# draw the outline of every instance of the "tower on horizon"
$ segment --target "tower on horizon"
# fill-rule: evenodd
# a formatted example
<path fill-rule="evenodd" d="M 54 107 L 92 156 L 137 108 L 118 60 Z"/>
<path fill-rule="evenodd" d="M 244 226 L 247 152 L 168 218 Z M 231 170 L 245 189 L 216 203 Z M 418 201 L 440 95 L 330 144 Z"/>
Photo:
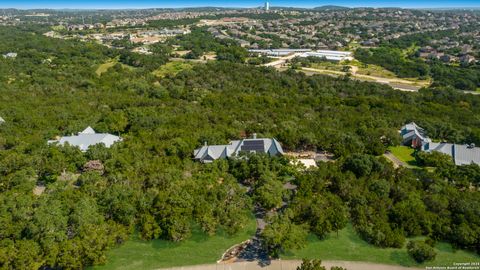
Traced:
<path fill-rule="evenodd" d="M 270 9 L 270 4 L 267 0 L 265 3 L 265 11 L 269 11 Z"/>

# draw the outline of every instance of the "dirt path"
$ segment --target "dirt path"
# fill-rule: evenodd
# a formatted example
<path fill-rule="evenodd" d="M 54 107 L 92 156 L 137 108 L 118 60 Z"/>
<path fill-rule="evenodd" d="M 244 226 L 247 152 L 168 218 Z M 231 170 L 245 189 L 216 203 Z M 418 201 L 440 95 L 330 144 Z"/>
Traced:
<path fill-rule="evenodd" d="M 268 265 L 259 265 L 258 262 L 242 262 L 219 264 L 200 265 L 170 268 L 162 269 L 177 270 L 295 270 L 302 262 L 298 260 L 274 260 Z M 333 266 L 338 266 L 346 268 L 348 270 L 419 270 L 425 268 L 419 268 L 399 266 L 364 262 L 342 261 L 322 261 L 322 265 L 329 269 Z"/>
<path fill-rule="evenodd" d="M 415 92 L 425 85 L 418 84 L 414 82 L 402 79 L 396 78 L 395 79 L 389 78 L 378 77 L 369 75 L 357 74 L 355 69 L 355 73 L 352 72 L 352 77 L 355 79 L 364 81 L 375 82 L 389 85 L 393 88 L 398 90 L 405 91 Z M 339 71 L 329 70 L 310 68 L 302 68 L 302 71 L 312 72 L 315 73 L 328 75 L 339 76 L 345 76 L 347 73 Z"/>

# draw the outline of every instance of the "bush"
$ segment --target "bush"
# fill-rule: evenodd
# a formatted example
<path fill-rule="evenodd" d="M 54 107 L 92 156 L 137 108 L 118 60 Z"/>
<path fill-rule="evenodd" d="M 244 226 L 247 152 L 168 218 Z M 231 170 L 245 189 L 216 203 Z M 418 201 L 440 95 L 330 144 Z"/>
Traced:
<path fill-rule="evenodd" d="M 407 250 L 410 256 L 415 259 L 418 263 L 422 263 L 426 261 L 431 261 L 435 259 L 436 255 L 434 248 L 429 245 L 424 241 L 410 241 L 407 246 Z"/>

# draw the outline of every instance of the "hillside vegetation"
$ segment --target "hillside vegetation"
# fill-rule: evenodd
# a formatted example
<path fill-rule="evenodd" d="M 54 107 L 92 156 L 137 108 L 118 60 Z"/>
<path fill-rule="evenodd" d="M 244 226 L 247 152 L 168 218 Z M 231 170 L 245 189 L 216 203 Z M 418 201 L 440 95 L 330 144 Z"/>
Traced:
<path fill-rule="evenodd" d="M 284 72 L 237 63 L 243 54 L 220 47 L 219 61 L 196 65 L 160 78 L 152 73 L 168 61 L 166 54 L 140 55 L 121 50 L 113 50 L 91 43 L 46 38 L 40 34 L 43 29 L 26 27 L 0 28 L 0 52 L 15 50 L 19 55 L 14 59 L 0 58 L 0 116 L 6 120 L 0 127 L 0 267 L 4 269 L 34 269 L 41 268 L 76 269 L 107 263 L 109 251 L 135 235 L 144 240 L 159 239 L 172 242 L 192 241 L 199 231 L 214 238 L 219 232 L 235 238 L 248 230 L 254 205 L 261 204 L 266 208 L 279 208 L 283 199 L 289 205 L 272 218 L 262 237 L 274 257 L 304 245 L 309 232 L 321 238 L 341 230 L 351 222 L 356 233 L 367 242 L 378 247 L 403 247 L 407 238 L 422 236 L 433 242 L 448 242 L 459 248 L 478 253 L 480 244 L 480 197 L 478 191 L 480 168 L 476 165 L 459 167 L 446 163 L 432 172 L 421 170 L 395 169 L 381 156 L 389 146 L 399 145 L 397 129 L 406 122 L 414 121 L 426 129 L 430 137 L 449 141 L 480 144 L 480 97 L 460 94 L 448 88 L 427 89 L 416 93 L 401 93 L 383 85 L 325 76 L 307 76 L 290 70 Z M 334 153 L 337 160 L 310 171 L 300 171 L 284 157 L 251 156 L 247 158 L 222 160 L 206 165 L 192 161 L 192 151 L 203 143 L 222 144 L 254 133 L 279 140 L 286 150 L 324 150 Z M 119 134 L 125 140 L 108 149 L 100 145 L 83 152 L 74 147 L 48 145 L 47 140 L 81 131 L 91 125 L 96 131 Z M 131 69 L 116 64 L 98 76 L 96 72 L 99 66 L 116 57 Z M 84 165 L 91 160 L 100 161 L 105 169 L 92 171 Z M 285 192 L 282 187 L 288 180 L 299 186 L 296 193 Z M 34 195 L 32 191 L 37 186 L 47 187 L 41 195 Z"/>

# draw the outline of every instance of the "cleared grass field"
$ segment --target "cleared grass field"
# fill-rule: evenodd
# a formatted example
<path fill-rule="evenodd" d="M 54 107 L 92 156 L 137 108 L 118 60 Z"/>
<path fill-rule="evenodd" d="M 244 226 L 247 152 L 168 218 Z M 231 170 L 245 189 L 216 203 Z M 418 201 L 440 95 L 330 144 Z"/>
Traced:
<path fill-rule="evenodd" d="M 123 66 L 122 67 L 130 69 L 134 69 L 134 67 L 123 64 L 119 62 L 117 58 L 113 59 L 112 59 L 98 66 L 97 70 L 95 71 L 98 77 L 99 76 L 100 76 L 114 66 L 119 63 Z"/>
<path fill-rule="evenodd" d="M 310 235 L 308 241 L 308 245 L 302 249 L 282 256 L 282 259 L 301 259 L 303 258 L 329 260 L 363 261 L 367 262 L 407 266 L 452 266 L 454 262 L 480 262 L 480 257 L 474 253 L 461 250 L 456 251 L 447 243 L 440 243 L 436 245 L 437 256 L 433 262 L 424 263 L 419 265 L 409 256 L 405 247 L 400 249 L 394 248 L 379 248 L 369 244 L 360 238 L 355 232 L 350 223 L 347 227 L 340 231 L 338 237 L 336 233 L 332 233 L 324 239 L 320 241 L 315 235 Z"/>
<path fill-rule="evenodd" d="M 117 64 L 119 62 L 115 59 L 113 59 L 109 61 L 103 64 L 102 64 L 97 68 L 96 73 L 99 76 L 106 72 L 109 69 Z"/>
<path fill-rule="evenodd" d="M 230 236 L 221 232 L 214 236 L 209 236 L 196 229 L 188 240 L 178 243 L 162 240 L 143 241 L 135 237 L 117 248 L 110 250 L 107 254 L 108 261 L 106 265 L 93 267 L 89 269 L 94 270 L 121 270 L 154 269 L 180 266 L 215 263 L 227 249 L 250 238 L 254 235 L 256 228 L 256 220 L 252 218 L 249 222 L 246 228 L 236 235 Z"/>
<path fill-rule="evenodd" d="M 188 62 L 176 61 L 172 62 L 169 62 L 157 69 L 157 70 L 153 71 L 153 74 L 158 77 L 164 77 L 168 75 L 175 75 L 184 70 L 192 69 L 193 68 L 193 64 Z"/>
<path fill-rule="evenodd" d="M 329 70 L 338 71 L 343 71 L 343 69 L 344 65 L 337 63 L 326 61 L 325 62 L 313 63 L 311 65 L 312 68 L 319 69 Z"/>

